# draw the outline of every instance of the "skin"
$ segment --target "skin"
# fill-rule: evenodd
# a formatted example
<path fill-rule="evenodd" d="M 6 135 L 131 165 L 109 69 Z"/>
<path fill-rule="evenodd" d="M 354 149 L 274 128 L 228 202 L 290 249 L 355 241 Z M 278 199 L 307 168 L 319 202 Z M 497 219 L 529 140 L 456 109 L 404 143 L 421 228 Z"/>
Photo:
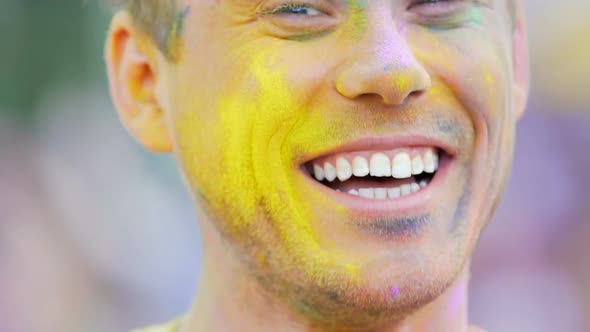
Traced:
<path fill-rule="evenodd" d="M 468 331 L 467 294 L 469 259 L 481 231 L 496 207 L 507 179 L 512 158 L 516 122 L 524 109 L 528 88 L 528 61 L 524 20 L 519 8 L 514 22 L 505 0 L 457 1 L 435 5 L 412 6 L 410 1 L 396 0 L 345 1 L 309 0 L 309 4 L 320 10 L 318 15 L 280 14 L 273 10 L 287 1 L 201 0 L 183 2 L 181 33 L 171 44 L 173 57 L 168 57 L 124 10 L 114 17 L 107 42 L 106 57 L 112 97 L 123 123 L 137 140 L 152 151 L 173 152 L 194 198 L 203 238 L 203 272 L 194 308 L 184 320 L 180 331 Z M 378 216 L 354 210 L 317 190 L 300 169 L 301 164 L 331 148 L 361 137 L 419 135 L 445 141 L 453 150 L 452 167 L 427 204 L 402 214 Z M 413 225 L 410 233 L 399 231 L 401 225 Z"/>

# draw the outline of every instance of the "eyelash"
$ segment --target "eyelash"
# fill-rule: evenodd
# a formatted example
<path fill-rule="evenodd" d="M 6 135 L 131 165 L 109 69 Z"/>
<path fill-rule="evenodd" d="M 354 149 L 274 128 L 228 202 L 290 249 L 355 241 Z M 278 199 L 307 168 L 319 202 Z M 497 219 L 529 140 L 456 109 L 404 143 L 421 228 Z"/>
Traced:
<path fill-rule="evenodd" d="M 266 11 L 266 14 L 277 15 L 293 15 L 300 16 L 298 15 L 305 16 L 316 16 L 322 14 L 322 10 L 314 6 L 308 4 L 295 2 L 290 2 L 285 4 L 284 4 Z M 318 13 L 310 14 L 302 13 L 299 11 L 314 11 Z"/>
<path fill-rule="evenodd" d="M 419 17 L 421 17 L 426 20 L 430 20 L 434 23 L 454 18 L 458 18 L 461 13 L 466 9 L 467 4 L 471 2 L 467 0 L 416 0 L 410 2 L 407 8 L 407 10 L 414 12 Z"/>
<path fill-rule="evenodd" d="M 444 2 L 451 2 L 454 0 L 417 0 L 419 1 L 414 1 L 414 2 L 410 4 L 410 8 L 412 7 L 424 5 L 436 5 L 437 3 Z"/>
<path fill-rule="evenodd" d="M 411 1 L 408 7 L 407 6 L 408 10 L 412 9 L 419 10 L 430 10 L 434 11 L 438 10 L 442 11 L 453 8 L 457 8 L 466 3 L 470 1 L 466 0 L 417 0 L 415 1 Z"/>

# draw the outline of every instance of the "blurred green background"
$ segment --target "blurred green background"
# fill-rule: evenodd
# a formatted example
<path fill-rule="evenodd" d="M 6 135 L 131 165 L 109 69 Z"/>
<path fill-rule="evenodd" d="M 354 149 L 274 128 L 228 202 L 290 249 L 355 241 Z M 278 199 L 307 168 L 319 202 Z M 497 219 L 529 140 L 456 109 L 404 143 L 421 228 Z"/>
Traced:
<path fill-rule="evenodd" d="M 103 4 L 100 9 L 97 1 L 87 1 L 79 0 L 51 2 L 28 0 L 10 0 L 2 2 L 0 9 L 0 25 L 3 44 L 0 65 L 2 76 L 1 99 L 4 113 L 21 121 L 32 121 L 35 115 L 37 102 L 48 86 L 62 82 L 93 83 L 104 84 L 105 80 L 102 62 L 102 47 L 105 29 L 109 19 L 108 9 Z"/>
<path fill-rule="evenodd" d="M 119 124 L 109 100 L 101 51 L 111 11 L 96 1 L 66 0 L 57 1 L 5 0 L 0 3 L 0 195 L 0 332 L 82 331 L 125 331 L 134 327 L 167 320 L 187 310 L 194 294 L 200 259 L 198 232 L 191 205 L 170 156 L 148 154 L 132 141 Z M 590 1 L 528 0 L 533 78 L 530 105 L 519 126 L 513 175 L 504 201 L 484 235 L 474 259 L 471 293 L 471 320 L 495 332 L 590 332 L 590 173 L 590 92 Z"/>

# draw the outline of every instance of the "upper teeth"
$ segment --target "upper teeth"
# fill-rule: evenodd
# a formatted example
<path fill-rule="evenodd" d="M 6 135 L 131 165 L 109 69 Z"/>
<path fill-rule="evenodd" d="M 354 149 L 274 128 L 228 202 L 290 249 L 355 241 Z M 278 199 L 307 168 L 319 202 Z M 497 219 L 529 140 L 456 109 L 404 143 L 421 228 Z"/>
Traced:
<path fill-rule="evenodd" d="M 337 159 L 336 164 L 336 169 L 337 177 L 338 177 L 340 181 L 344 181 L 348 179 L 352 176 L 352 168 L 349 162 L 345 159 L 341 157 Z"/>
<path fill-rule="evenodd" d="M 363 177 L 369 174 L 370 172 L 368 160 L 363 157 L 359 156 L 355 156 L 353 160 L 352 165 L 353 174 L 358 177 Z"/>
<path fill-rule="evenodd" d="M 425 155 L 423 160 L 424 166 L 424 171 L 428 173 L 432 173 L 436 171 L 438 168 L 438 156 L 431 151 L 427 151 Z"/>
<path fill-rule="evenodd" d="M 336 178 L 337 169 L 336 171 L 336 169 L 331 163 L 327 162 L 324 165 L 324 174 L 327 180 L 331 182 Z"/>
<path fill-rule="evenodd" d="M 411 161 L 408 153 L 400 153 L 395 156 L 392 163 L 392 176 L 396 178 L 408 178 L 412 176 L 412 172 L 413 170 Z M 414 158 L 421 158 L 418 156 Z"/>
<path fill-rule="evenodd" d="M 391 177 L 399 179 L 404 179 L 424 173 L 434 173 L 438 168 L 439 157 L 434 149 L 430 148 L 417 151 L 402 150 L 394 152 L 358 153 L 348 153 L 339 155 L 334 161 L 334 156 L 323 163 L 314 163 L 313 166 L 314 177 L 319 181 L 327 180 L 331 182 L 337 178 L 342 182 L 347 180 L 353 176 L 362 177 L 369 175 L 376 177 Z"/>

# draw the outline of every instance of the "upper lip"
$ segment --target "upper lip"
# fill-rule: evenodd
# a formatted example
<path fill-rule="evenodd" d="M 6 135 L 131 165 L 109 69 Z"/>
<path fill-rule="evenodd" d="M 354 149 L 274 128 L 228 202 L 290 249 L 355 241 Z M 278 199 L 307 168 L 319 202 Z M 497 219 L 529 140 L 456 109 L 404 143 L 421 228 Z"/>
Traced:
<path fill-rule="evenodd" d="M 420 135 L 405 135 L 403 136 L 398 135 L 394 136 L 375 136 L 365 137 L 352 141 L 311 154 L 304 157 L 302 165 L 320 157 L 341 153 L 360 151 L 369 151 L 390 150 L 407 147 L 434 147 L 439 149 L 449 156 L 453 156 L 457 154 L 457 149 L 447 142 L 439 139 Z"/>

